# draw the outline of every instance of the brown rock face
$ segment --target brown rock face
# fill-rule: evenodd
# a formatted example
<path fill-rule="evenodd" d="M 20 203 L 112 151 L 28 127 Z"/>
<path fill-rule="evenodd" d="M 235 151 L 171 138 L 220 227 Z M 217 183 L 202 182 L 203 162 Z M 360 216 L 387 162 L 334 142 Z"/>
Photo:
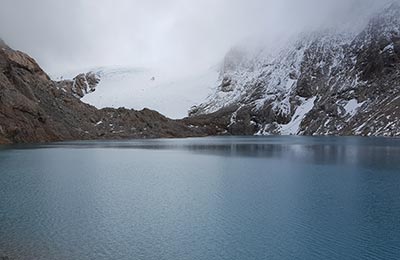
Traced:
<path fill-rule="evenodd" d="M 204 129 L 189 127 L 189 123 L 169 119 L 155 111 L 147 109 L 140 111 L 130 110 L 122 108 L 118 109 L 103 109 L 99 110 L 94 107 L 80 101 L 79 97 L 85 92 L 93 91 L 98 82 L 96 76 L 89 73 L 79 75 L 71 82 L 53 82 L 32 58 L 21 52 L 13 50 L 0 42 L 0 144 L 13 143 L 24 143 L 87 139 L 144 138 L 201 136 L 206 134 Z"/>

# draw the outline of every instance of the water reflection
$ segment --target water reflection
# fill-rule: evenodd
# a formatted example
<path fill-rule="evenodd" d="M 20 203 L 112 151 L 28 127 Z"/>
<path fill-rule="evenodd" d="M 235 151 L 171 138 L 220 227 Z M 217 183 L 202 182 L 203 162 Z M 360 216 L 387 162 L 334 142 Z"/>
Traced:
<path fill-rule="evenodd" d="M 365 138 L 273 137 L 268 138 L 248 137 L 164 140 L 141 140 L 102 142 L 73 142 L 27 146 L 4 146 L 0 152 L 0 253 L 19 259 L 187 259 L 201 260 L 216 259 L 397 259 L 400 254 L 400 188 L 400 148 L 398 139 Z"/>
<path fill-rule="evenodd" d="M 51 144 L 10 146 L 9 148 L 18 149 L 32 149 L 55 148 L 78 149 L 89 149 L 93 148 L 102 149 L 132 149 L 155 150 L 177 150 L 200 154 L 230 157 L 247 157 L 285 160 L 289 162 L 302 162 L 316 164 L 356 164 L 377 167 L 400 168 L 400 161 L 394 158 L 400 158 L 400 139 L 396 138 L 373 138 L 351 137 L 217 137 L 213 138 L 166 139 L 142 140 L 116 141 L 102 141 L 68 142 Z"/>

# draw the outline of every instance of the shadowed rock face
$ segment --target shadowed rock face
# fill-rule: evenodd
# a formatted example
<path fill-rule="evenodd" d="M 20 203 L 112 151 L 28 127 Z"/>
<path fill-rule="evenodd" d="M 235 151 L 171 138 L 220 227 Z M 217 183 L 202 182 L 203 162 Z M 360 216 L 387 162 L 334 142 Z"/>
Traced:
<path fill-rule="evenodd" d="M 177 137 L 198 136 L 206 135 L 206 128 L 198 128 L 190 127 L 189 123 L 169 119 L 155 111 L 147 109 L 140 111 L 130 110 L 122 108 L 118 109 L 103 109 L 99 110 L 94 107 L 79 101 L 80 93 L 93 90 L 97 82 L 95 76 L 90 74 L 82 74 L 75 78 L 73 82 L 53 82 L 48 76 L 31 57 L 21 52 L 13 50 L 1 42 L 0 47 L 0 143 L 24 143 L 58 141 L 65 140 L 100 139 Z"/>
<path fill-rule="evenodd" d="M 357 34 L 330 32 L 324 32 L 306 35 L 285 47 L 282 51 L 269 57 L 251 57 L 247 59 L 231 59 L 228 67 L 222 71 L 221 82 L 209 99 L 204 103 L 193 108 L 190 114 L 193 117 L 212 118 L 216 115 L 220 118 L 228 118 L 224 127 L 230 134 L 262 134 L 337 135 L 400 136 L 400 4 L 394 4 L 373 17 L 365 28 Z"/>

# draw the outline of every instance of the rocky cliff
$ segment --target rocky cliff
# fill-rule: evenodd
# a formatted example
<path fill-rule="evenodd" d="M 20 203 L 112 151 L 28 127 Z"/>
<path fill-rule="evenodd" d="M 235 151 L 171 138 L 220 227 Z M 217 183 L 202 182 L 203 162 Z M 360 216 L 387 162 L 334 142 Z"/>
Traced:
<path fill-rule="evenodd" d="M 97 78 L 91 74 L 83 74 L 70 81 L 53 82 L 48 76 L 31 57 L 24 53 L 12 49 L 1 41 L 0 46 L 0 143 L 20 143 L 86 139 L 144 138 L 161 137 L 176 137 L 197 136 L 206 135 L 205 128 L 194 128 L 188 123 L 169 119 L 154 111 L 147 109 L 140 111 L 130 110 L 122 108 L 118 109 L 107 108 L 99 110 L 94 107 L 81 102 L 79 98 L 85 93 L 93 91 L 97 83 Z"/>
<path fill-rule="evenodd" d="M 94 92 L 95 91 L 97 86 L 100 82 L 100 76 L 95 73 L 90 71 L 86 73 L 82 73 L 78 75 L 71 80 L 63 80 L 56 82 L 56 87 L 61 90 L 74 96 L 77 98 L 82 98 L 86 95 Z"/>
<path fill-rule="evenodd" d="M 251 56 L 247 56 L 236 49 L 228 54 L 222 68 L 220 83 L 207 101 L 193 108 L 190 113 L 193 119 L 211 120 L 216 122 L 230 134 L 251 134 L 268 135 L 273 134 L 328 135 L 400 136 L 400 5 L 393 4 L 381 12 L 373 16 L 368 24 L 361 32 L 351 33 L 328 31 L 304 34 L 298 39 L 288 44 L 278 52 Z"/>

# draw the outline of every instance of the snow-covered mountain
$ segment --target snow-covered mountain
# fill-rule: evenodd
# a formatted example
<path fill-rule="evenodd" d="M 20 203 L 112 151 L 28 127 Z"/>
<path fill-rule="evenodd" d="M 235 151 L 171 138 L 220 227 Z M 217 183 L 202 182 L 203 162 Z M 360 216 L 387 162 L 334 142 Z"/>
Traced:
<path fill-rule="evenodd" d="M 70 92 L 83 101 L 99 108 L 110 107 L 125 107 L 139 110 L 145 108 L 154 109 L 172 118 L 182 118 L 187 116 L 188 110 L 190 118 L 186 120 L 194 127 L 207 127 L 210 134 L 263 135 L 275 134 L 292 135 L 381 135 L 400 136 L 400 6 L 397 1 L 372 16 L 367 24 L 358 30 L 328 30 L 302 34 L 295 38 L 273 49 L 268 48 L 252 49 L 237 47 L 229 52 L 220 66 L 198 73 L 194 76 L 179 76 L 173 77 L 161 71 L 145 69 L 121 67 L 107 67 L 91 69 L 89 73 L 81 74 L 69 81 L 63 81 L 58 85 L 66 92 Z"/>
<path fill-rule="evenodd" d="M 216 84 L 219 76 L 217 67 L 199 73 L 193 76 L 171 76 L 161 71 L 140 68 L 120 67 L 103 67 L 90 69 L 89 75 L 95 75 L 99 80 L 98 84 L 87 92 L 83 91 L 82 101 L 95 106 L 98 108 L 111 107 L 115 108 L 124 107 L 139 110 L 146 108 L 154 109 L 171 118 L 182 118 L 187 116 L 189 111 L 193 105 L 204 101 L 211 92 L 211 88 Z M 72 78 L 73 73 L 69 75 L 63 76 L 63 78 Z"/>
<path fill-rule="evenodd" d="M 218 121 L 220 126 L 225 125 L 228 132 L 232 134 L 294 134 L 319 135 L 323 134 L 338 135 L 400 135 L 400 5 L 395 3 L 372 17 L 367 26 L 359 32 L 324 31 L 305 34 L 274 51 L 261 50 L 254 56 L 236 49 L 227 54 L 222 70 L 219 83 L 212 94 L 206 101 L 192 109 L 190 114 L 193 118 L 200 117 Z"/>

